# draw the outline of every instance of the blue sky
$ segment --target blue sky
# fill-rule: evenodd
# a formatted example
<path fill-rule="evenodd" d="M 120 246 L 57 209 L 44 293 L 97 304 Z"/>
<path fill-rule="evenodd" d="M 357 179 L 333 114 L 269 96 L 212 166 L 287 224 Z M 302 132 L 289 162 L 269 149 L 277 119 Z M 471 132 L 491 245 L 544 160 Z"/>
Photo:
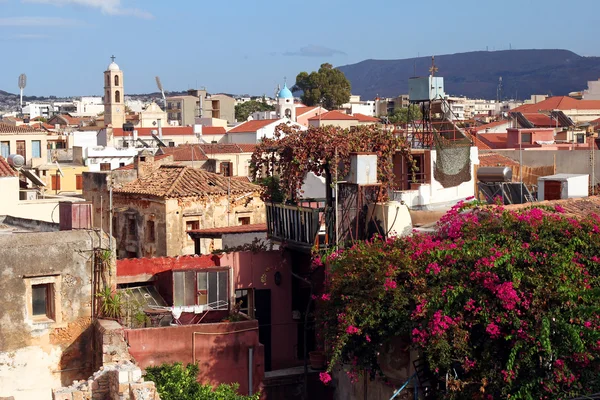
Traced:
<path fill-rule="evenodd" d="M 205 87 L 210 91 L 271 96 L 275 87 L 286 75 L 292 83 L 298 72 L 316 70 L 323 61 L 339 66 L 367 59 L 395 59 L 489 49 L 493 50 L 539 48 L 564 48 L 586 56 L 600 56 L 597 39 L 600 35 L 600 2 L 596 0 L 573 0 L 567 3 L 556 0 L 505 0 L 501 2 L 478 0 L 429 1 L 399 0 L 360 1 L 350 0 L 326 0 L 282 1 L 259 0 L 0 0 L 0 89 L 16 93 L 19 73 L 28 74 L 26 94 L 70 96 L 83 95 L 102 95 L 102 75 L 113 53 L 123 72 L 126 94 L 155 91 L 154 77 L 159 74 L 166 90 L 182 90 L 196 86 Z"/>

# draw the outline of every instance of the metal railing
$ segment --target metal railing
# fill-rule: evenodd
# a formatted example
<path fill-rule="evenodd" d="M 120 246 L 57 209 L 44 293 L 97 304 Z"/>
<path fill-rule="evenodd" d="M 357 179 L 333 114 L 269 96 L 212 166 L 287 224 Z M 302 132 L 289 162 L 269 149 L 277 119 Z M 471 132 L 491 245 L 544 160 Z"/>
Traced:
<path fill-rule="evenodd" d="M 287 205 L 280 203 L 266 204 L 267 220 L 267 229 L 268 237 L 276 241 L 285 242 L 289 245 L 293 245 L 304 248 L 311 248 L 317 243 L 319 243 L 319 237 L 322 232 L 320 217 L 325 209 L 321 208 L 315 208 L 292 205 Z"/>

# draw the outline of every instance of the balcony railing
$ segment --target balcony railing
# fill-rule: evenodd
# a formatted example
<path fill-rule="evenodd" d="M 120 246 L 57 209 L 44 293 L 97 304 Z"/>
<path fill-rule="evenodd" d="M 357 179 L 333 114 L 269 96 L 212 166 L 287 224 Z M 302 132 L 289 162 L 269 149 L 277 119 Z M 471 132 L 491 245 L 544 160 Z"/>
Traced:
<path fill-rule="evenodd" d="M 280 203 L 266 204 L 267 218 L 267 227 L 268 237 L 273 240 L 279 242 L 284 242 L 289 246 L 294 247 L 300 250 L 309 250 L 315 245 L 322 247 L 328 244 L 329 236 L 326 232 L 325 223 L 322 223 L 323 218 L 324 208 L 315 208 L 292 205 L 287 205 Z"/>

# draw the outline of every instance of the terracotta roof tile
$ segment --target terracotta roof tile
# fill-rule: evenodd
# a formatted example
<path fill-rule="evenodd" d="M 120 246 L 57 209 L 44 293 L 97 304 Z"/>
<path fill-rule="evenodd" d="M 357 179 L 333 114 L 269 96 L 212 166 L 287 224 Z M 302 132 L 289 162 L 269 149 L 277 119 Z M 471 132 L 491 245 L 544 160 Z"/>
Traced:
<path fill-rule="evenodd" d="M 510 124 L 510 121 L 506 120 L 500 120 L 498 121 L 490 122 L 490 123 L 479 126 L 474 129 L 478 132 L 486 131 L 484 130 L 488 129 L 504 125 L 505 124 Z"/>
<path fill-rule="evenodd" d="M 593 214 L 600 215 L 600 196 L 590 196 L 590 197 L 575 199 L 570 199 L 546 201 L 531 203 L 509 205 L 503 206 L 507 210 L 520 210 L 528 207 L 545 206 L 554 207 L 559 204 L 565 211 L 563 215 L 576 218 L 584 218 Z"/>
<path fill-rule="evenodd" d="M 224 134 L 226 133 L 226 129 L 223 127 L 209 127 L 203 126 L 202 129 L 202 135 Z"/>
<path fill-rule="evenodd" d="M 507 157 L 494 152 L 487 153 L 480 153 L 479 156 L 480 166 L 484 167 L 489 166 L 489 167 L 494 166 L 518 166 L 519 163 Z"/>
<path fill-rule="evenodd" d="M 369 116 L 362 114 L 358 113 L 354 113 L 353 116 L 357 118 L 359 121 L 360 122 L 380 122 L 380 120 L 378 118 Z"/>
<path fill-rule="evenodd" d="M 172 127 L 168 126 L 166 127 L 162 127 L 162 132 L 163 136 L 167 136 L 188 135 L 194 135 L 193 127 L 189 126 L 181 127 Z M 158 133 L 158 128 L 136 128 L 138 136 L 151 136 L 151 132 L 155 129 Z M 121 137 L 125 136 L 129 136 L 130 132 L 124 132 L 122 128 L 113 128 L 113 135 Z"/>
<path fill-rule="evenodd" d="M 228 131 L 228 133 L 237 133 L 256 132 L 257 130 L 276 122 L 280 119 L 267 119 L 265 120 L 253 120 L 245 122 L 235 127 Z"/>
<path fill-rule="evenodd" d="M 241 225 L 225 227 L 221 227 L 202 229 L 192 230 L 188 231 L 189 233 L 200 234 L 200 235 L 205 234 L 217 235 L 224 234 L 247 233 L 252 232 L 267 232 L 267 227 L 266 222 L 262 224 L 255 224 Z"/>
<path fill-rule="evenodd" d="M 181 145 L 176 147 L 164 147 L 160 150 L 166 155 L 172 155 L 175 162 L 188 161 L 205 161 L 209 159 L 198 145 Z"/>
<path fill-rule="evenodd" d="M 242 152 L 241 148 L 236 144 L 230 143 L 216 143 L 214 144 L 202 144 L 198 145 L 200 149 L 204 152 L 205 155 L 209 157 L 213 154 L 230 154 L 234 153 L 236 154 Z"/>
<path fill-rule="evenodd" d="M 318 109 L 318 107 L 314 106 L 309 107 L 303 106 L 298 106 L 300 107 L 296 107 L 296 115 L 297 117 L 312 111 Z"/>
<path fill-rule="evenodd" d="M 221 175 L 194 168 L 184 166 L 168 165 L 164 165 L 156 170 L 132 182 L 125 184 L 122 188 L 115 189 L 115 193 L 132 194 L 142 194 L 165 198 L 176 198 L 221 195 L 229 193 L 238 194 L 260 191 L 260 187 L 253 184 L 227 178 Z"/>
<path fill-rule="evenodd" d="M 43 134 L 48 133 L 47 132 L 27 126 L 17 126 L 6 124 L 0 122 L 0 133 L 41 133 Z"/>
<path fill-rule="evenodd" d="M 309 121 L 314 120 L 358 120 L 357 116 L 352 116 L 336 110 L 332 111 L 330 111 L 323 114 L 319 115 L 309 118 Z"/>
<path fill-rule="evenodd" d="M 529 121 L 536 127 L 552 127 L 561 126 L 561 124 L 554 120 L 549 116 L 544 114 L 538 113 L 523 113 L 524 117 Z"/>
<path fill-rule="evenodd" d="M 243 152 L 253 153 L 255 150 L 257 145 L 255 144 L 237 144 L 237 145 L 242 151 Z"/>
<path fill-rule="evenodd" d="M 580 110 L 600 110 L 600 100 L 579 100 L 566 96 L 554 96 L 556 97 L 551 97 L 541 102 L 534 104 L 525 104 L 510 111 L 525 113 L 537 113 L 540 111 L 563 110 L 571 110 L 575 109 Z"/>
<path fill-rule="evenodd" d="M 4 157 L 0 156 L 0 178 L 5 177 L 13 177 L 17 176 L 17 172 L 9 165 L 7 161 Z"/>

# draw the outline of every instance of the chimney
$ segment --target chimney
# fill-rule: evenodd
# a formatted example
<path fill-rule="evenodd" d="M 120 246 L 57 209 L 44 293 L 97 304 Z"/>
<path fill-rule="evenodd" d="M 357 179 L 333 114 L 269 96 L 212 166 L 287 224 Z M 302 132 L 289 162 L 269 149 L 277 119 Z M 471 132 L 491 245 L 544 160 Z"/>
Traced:
<path fill-rule="evenodd" d="M 147 151 L 143 151 L 134 157 L 134 168 L 137 173 L 137 177 L 140 178 L 144 176 L 153 171 L 155 166 L 154 159 L 154 155 Z"/>

